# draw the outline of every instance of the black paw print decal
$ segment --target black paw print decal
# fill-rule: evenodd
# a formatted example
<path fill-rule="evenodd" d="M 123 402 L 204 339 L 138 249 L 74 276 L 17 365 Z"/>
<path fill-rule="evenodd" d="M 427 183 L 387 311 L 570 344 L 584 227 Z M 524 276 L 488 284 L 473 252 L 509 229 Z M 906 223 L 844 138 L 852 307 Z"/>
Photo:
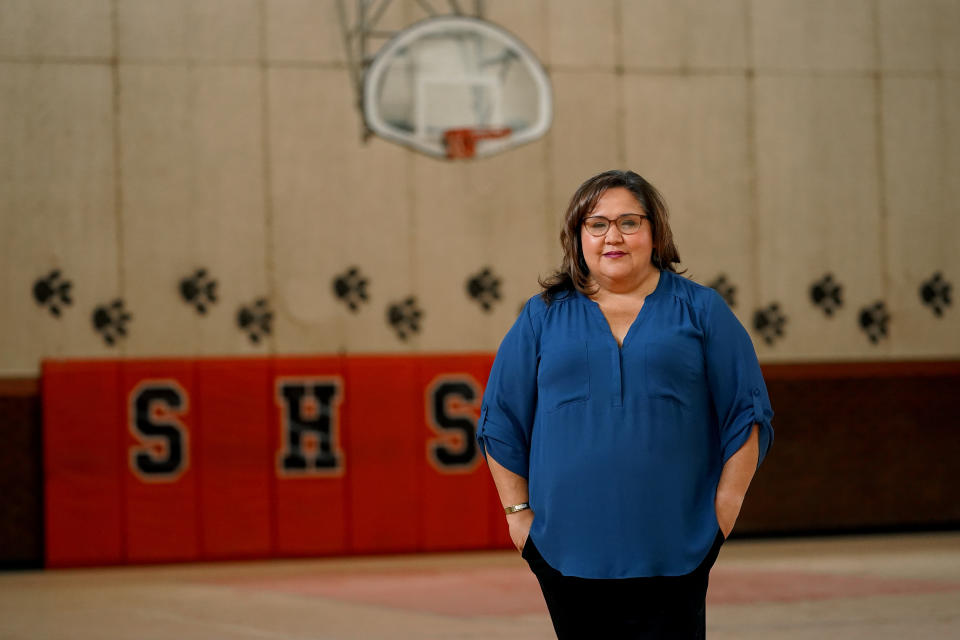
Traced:
<path fill-rule="evenodd" d="M 718 292 L 732 309 L 735 305 L 735 301 L 736 287 L 728 281 L 725 274 L 721 274 L 714 280 L 708 284 L 708 286 Z"/>
<path fill-rule="evenodd" d="M 266 298 L 259 298 L 252 305 L 241 307 L 237 314 L 237 323 L 240 329 L 246 332 L 252 343 L 259 343 L 263 335 L 269 335 L 271 332 L 271 326 L 273 315 L 269 308 Z"/>
<path fill-rule="evenodd" d="M 834 280 L 832 274 L 826 273 L 822 278 L 811 285 L 810 292 L 811 299 L 815 305 L 821 308 L 827 316 L 832 316 L 835 310 L 842 306 L 842 286 Z"/>
<path fill-rule="evenodd" d="M 422 311 L 418 308 L 415 297 L 410 296 L 401 302 L 390 305 L 388 309 L 387 316 L 388 323 L 392 326 L 401 340 L 405 340 L 409 337 L 411 333 L 418 333 L 420 329 L 420 321 L 422 317 Z"/>
<path fill-rule="evenodd" d="M 500 300 L 500 280 L 496 278 L 488 267 L 484 267 L 480 272 L 469 278 L 466 284 L 466 289 L 469 296 L 480 304 L 483 310 L 487 312 L 491 311 L 493 303 Z"/>
<path fill-rule="evenodd" d="M 38 305 L 47 307 L 53 316 L 61 317 L 61 305 L 72 305 L 72 300 L 70 293 L 72 282 L 65 280 L 61 280 L 61 271 L 53 270 L 46 277 L 38 279 L 33 285 L 33 295 Z"/>
<path fill-rule="evenodd" d="M 366 289 L 368 282 L 362 275 L 356 267 L 351 267 L 345 272 L 334 279 L 333 288 L 335 295 L 340 299 L 345 302 L 350 310 L 354 312 L 358 310 L 361 303 L 369 301 Z"/>
<path fill-rule="evenodd" d="M 179 288 L 181 296 L 188 304 L 192 304 L 200 314 L 205 314 L 207 310 L 208 305 L 217 301 L 216 291 L 217 281 L 210 279 L 206 270 L 202 268 L 195 271 L 194 275 L 181 279 Z"/>
<path fill-rule="evenodd" d="M 126 325 L 132 317 L 125 309 L 123 299 L 117 299 L 108 305 L 100 305 L 95 308 L 92 315 L 92 320 L 95 331 L 101 334 L 108 345 L 114 346 L 118 338 L 127 336 Z"/>
<path fill-rule="evenodd" d="M 782 337 L 784 333 L 784 326 L 787 320 L 781 311 L 778 303 L 774 302 L 764 308 L 756 310 L 754 314 L 754 328 L 763 338 L 767 344 L 772 345 L 776 339 Z"/>
<path fill-rule="evenodd" d="M 942 317 L 945 307 L 952 305 L 951 295 L 952 287 L 950 283 L 944 280 L 940 272 L 935 272 L 931 278 L 923 283 L 920 288 L 920 296 L 923 303 L 931 308 L 936 316 Z"/>
<path fill-rule="evenodd" d="M 859 324 L 870 340 L 873 344 L 877 344 L 881 338 L 887 337 L 888 331 L 888 325 L 890 317 L 883 301 L 878 301 L 872 305 L 862 308 L 859 317 Z"/>

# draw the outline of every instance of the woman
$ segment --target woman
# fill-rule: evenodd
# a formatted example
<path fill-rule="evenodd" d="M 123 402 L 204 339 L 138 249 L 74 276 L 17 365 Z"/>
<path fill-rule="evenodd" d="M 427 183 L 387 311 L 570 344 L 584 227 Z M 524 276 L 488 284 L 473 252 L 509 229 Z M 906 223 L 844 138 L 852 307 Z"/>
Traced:
<path fill-rule="evenodd" d="M 477 435 L 501 498 L 512 540 L 539 580 L 558 638 L 702 638 L 705 633 L 704 605 L 708 574 L 721 545 L 733 527 L 751 479 L 772 441 L 772 411 L 753 346 L 745 330 L 718 294 L 677 274 L 679 259 L 660 194 L 636 172 L 608 171 L 587 180 L 572 197 L 561 236 L 564 258 L 558 273 L 542 283 L 543 293 L 530 299 L 500 346 L 486 388 Z"/>

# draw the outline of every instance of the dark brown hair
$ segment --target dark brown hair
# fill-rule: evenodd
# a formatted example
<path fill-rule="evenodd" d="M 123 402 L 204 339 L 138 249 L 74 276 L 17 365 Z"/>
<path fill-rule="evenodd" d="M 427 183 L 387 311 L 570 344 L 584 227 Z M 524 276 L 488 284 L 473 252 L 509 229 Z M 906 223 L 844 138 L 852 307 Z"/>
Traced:
<path fill-rule="evenodd" d="M 635 172 L 630 171 L 610 170 L 589 178 L 573 194 L 566 212 L 564 226 L 560 235 L 563 257 L 560 268 L 548 278 L 539 280 L 544 301 L 549 305 L 557 294 L 575 289 L 590 296 L 597 291 L 590 288 L 589 273 L 582 251 L 580 229 L 583 219 L 592 212 L 601 196 L 611 188 L 623 187 L 629 190 L 641 206 L 651 226 L 654 249 L 651 258 L 652 263 L 659 269 L 678 273 L 676 265 L 681 263 L 669 224 L 667 206 L 656 188 Z"/>

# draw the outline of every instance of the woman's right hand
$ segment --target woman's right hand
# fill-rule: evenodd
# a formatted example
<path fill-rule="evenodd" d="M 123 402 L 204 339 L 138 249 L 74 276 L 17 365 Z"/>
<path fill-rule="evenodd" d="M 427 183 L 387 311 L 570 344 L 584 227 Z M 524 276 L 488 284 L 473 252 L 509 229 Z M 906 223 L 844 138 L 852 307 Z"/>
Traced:
<path fill-rule="evenodd" d="M 524 546 L 527 540 L 534 517 L 533 511 L 528 509 L 507 515 L 506 517 L 508 524 L 510 537 L 517 550 L 522 552 Z"/>

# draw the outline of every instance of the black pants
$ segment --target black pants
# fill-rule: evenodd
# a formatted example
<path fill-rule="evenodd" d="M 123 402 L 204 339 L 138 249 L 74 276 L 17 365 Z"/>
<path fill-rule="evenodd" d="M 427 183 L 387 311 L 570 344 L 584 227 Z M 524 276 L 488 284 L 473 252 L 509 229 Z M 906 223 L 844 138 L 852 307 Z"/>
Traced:
<path fill-rule="evenodd" d="M 719 530 L 714 544 L 700 565 L 691 573 L 679 576 L 651 577 L 620 579 L 589 579 L 565 576 L 545 562 L 531 538 L 526 541 L 522 555 L 538 579 L 559 640 L 601 638 L 605 639 L 698 640 L 705 638 L 705 601 L 709 574 L 724 540 Z"/>

